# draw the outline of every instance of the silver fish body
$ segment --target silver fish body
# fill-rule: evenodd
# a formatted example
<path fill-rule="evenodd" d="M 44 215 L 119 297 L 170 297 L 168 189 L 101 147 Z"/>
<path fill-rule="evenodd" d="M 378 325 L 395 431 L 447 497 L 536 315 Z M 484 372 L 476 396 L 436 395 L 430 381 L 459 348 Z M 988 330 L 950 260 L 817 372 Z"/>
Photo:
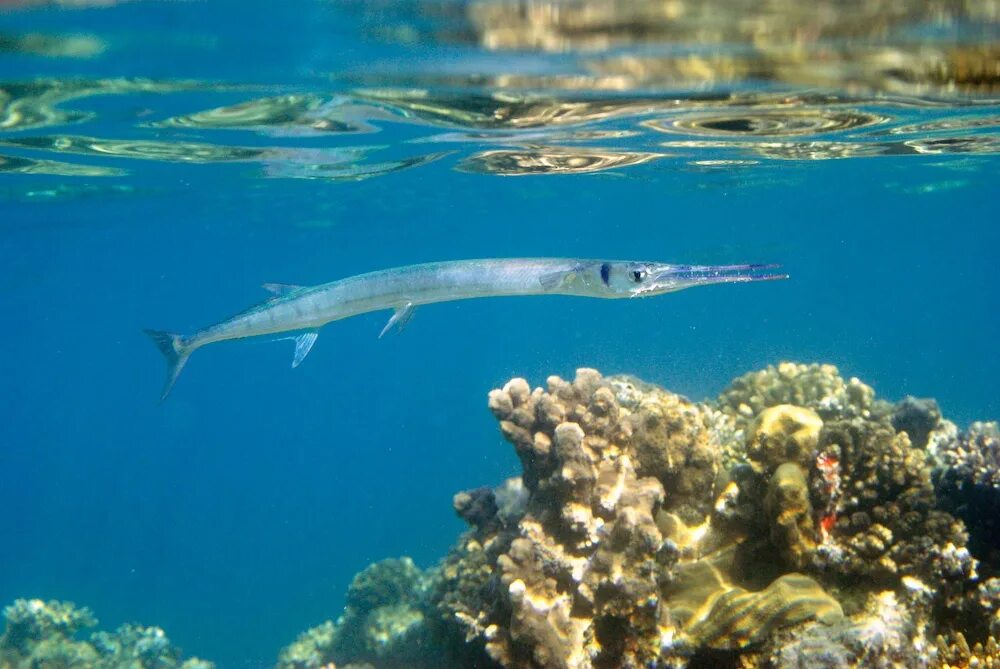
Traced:
<path fill-rule="evenodd" d="M 161 399 L 166 399 L 190 353 L 206 344 L 240 338 L 298 332 L 293 366 L 297 366 L 312 348 L 319 328 L 330 322 L 370 312 L 391 309 L 395 311 L 381 334 L 405 324 L 418 306 L 439 302 L 486 297 L 537 295 L 567 295 L 598 298 L 646 297 L 698 285 L 780 279 L 787 275 L 768 273 L 775 265 L 694 266 L 649 262 L 551 258 L 521 258 L 450 261 L 406 266 L 366 273 L 311 287 L 265 284 L 274 297 L 233 317 L 188 336 L 146 329 L 167 360 L 169 369 Z"/>

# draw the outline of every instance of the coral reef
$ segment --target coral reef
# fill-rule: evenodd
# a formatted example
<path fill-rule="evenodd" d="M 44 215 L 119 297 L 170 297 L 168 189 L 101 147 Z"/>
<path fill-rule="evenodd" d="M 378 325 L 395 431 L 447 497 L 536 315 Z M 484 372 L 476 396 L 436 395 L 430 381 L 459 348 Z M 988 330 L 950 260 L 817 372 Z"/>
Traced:
<path fill-rule="evenodd" d="M 813 511 L 809 497 L 809 488 L 806 473 L 801 466 L 793 462 L 785 462 L 776 469 L 768 484 L 768 490 L 764 500 L 764 505 L 768 518 L 771 542 L 786 562 L 800 568 L 805 566 L 809 556 L 816 546 L 817 540 Z"/>
<path fill-rule="evenodd" d="M 892 591 L 883 591 L 869 595 L 862 611 L 851 618 L 843 618 L 827 626 L 812 624 L 775 636 L 762 656 L 769 658 L 766 666 L 776 669 L 841 669 L 846 667 L 893 669 L 915 669 L 926 668 L 932 654 L 924 637 L 924 630 L 927 620 L 923 617 L 924 607 L 910 598 L 910 607 Z"/>
<path fill-rule="evenodd" d="M 943 500 L 944 506 L 960 517 L 970 529 L 971 535 L 970 543 L 983 558 L 994 565 L 1000 565 L 1000 429 L 996 422 L 986 423 L 979 422 L 971 424 L 969 430 L 951 438 L 937 438 L 929 448 L 940 465 L 936 482 L 939 497 Z"/>
<path fill-rule="evenodd" d="M 670 585 L 666 589 L 666 606 L 670 616 L 679 626 L 684 644 L 691 648 L 722 650 L 741 649 L 766 641 L 777 629 L 815 618 L 825 625 L 837 622 L 844 616 L 840 604 L 823 590 L 815 580 L 795 573 L 781 575 L 762 590 L 752 593 L 728 580 L 735 571 L 733 550 L 728 550 L 712 557 L 679 564 Z"/>
<path fill-rule="evenodd" d="M 746 455 L 757 471 L 773 471 L 782 463 L 795 463 L 808 468 L 815 455 L 823 423 L 822 419 L 810 409 L 784 404 L 780 404 L 763 410 L 756 418 L 751 428 Z"/>
<path fill-rule="evenodd" d="M 366 569 L 352 583 L 343 617 L 307 632 L 281 654 L 280 669 L 309 669 L 360 662 L 372 667 L 539 668 L 569 669 L 739 667 L 801 668 L 994 666 L 1000 623 L 1000 581 L 995 530 L 1000 448 L 995 424 L 978 424 L 960 434 L 932 401 L 907 398 L 895 405 L 875 398 L 874 390 L 857 379 L 844 380 L 834 366 L 784 363 L 736 379 L 715 401 L 695 402 L 633 378 L 580 369 L 572 381 L 550 376 L 543 389 L 516 378 L 489 394 L 488 405 L 522 464 L 523 476 L 454 495 L 454 511 L 471 526 L 440 565 L 423 573 L 406 560 L 388 560 Z"/>
<path fill-rule="evenodd" d="M 937 640 L 937 657 L 931 669 L 997 669 L 1000 665 L 1000 645 L 993 637 L 989 637 L 985 644 L 977 642 L 971 648 L 962 633 L 956 633 L 949 639 L 939 636 Z"/>
<path fill-rule="evenodd" d="M 728 480 L 717 496 L 712 493 L 722 472 L 723 435 L 733 435 L 733 430 L 718 430 L 719 412 L 656 388 L 639 386 L 627 379 L 603 379 L 596 371 L 582 369 L 572 383 L 551 376 L 546 390 L 532 390 L 519 378 L 490 394 L 490 408 L 500 421 L 501 430 L 521 458 L 530 501 L 517 529 L 485 538 L 494 545 L 499 591 L 507 596 L 499 605 L 460 612 L 482 630 L 488 654 L 504 666 L 643 666 L 654 661 L 679 661 L 700 649 L 739 649 L 759 641 L 776 627 L 815 618 L 831 619 L 840 615 L 840 606 L 809 577 L 787 573 L 753 593 L 741 586 L 741 568 L 729 522 L 714 510 L 727 495 Z"/>
<path fill-rule="evenodd" d="M 831 540 L 819 557 L 829 569 L 848 580 L 871 579 L 881 583 L 891 583 L 901 576 L 912 575 L 943 586 L 945 581 L 972 581 L 975 575 L 974 562 L 965 546 L 967 539 L 963 524 L 949 513 L 937 510 L 930 464 L 926 453 L 912 446 L 905 432 L 895 432 L 886 420 L 841 419 L 829 422 L 824 427 L 821 448 L 840 461 L 843 495 L 837 506 L 837 521 L 830 529 Z"/>
<path fill-rule="evenodd" d="M 296 641 L 282 650 L 277 663 L 277 669 L 360 669 L 374 667 L 405 667 L 409 669 L 432 669 L 442 667 L 490 667 L 476 661 L 477 649 L 464 647 L 456 624 L 450 624 L 435 612 L 429 585 L 442 583 L 441 570 L 424 573 L 409 558 L 387 559 L 371 565 L 355 576 L 348 590 L 344 612 L 336 622 L 328 621 L 301 634 Z"/>
<path fill-rule="evenodd" d="M 874 391 L 855 377 L 845 382 L 835 366 L 826 364 L 802 364 L 785 362 L 778 365 L 744 375 L 734 380 L 720 395 L 717 402 L 720 409 L 735 418 L 738 424 L 745 424 L 761 414 L 767 408 L 783 404 L 812 409 L 824 420 L 832 418 L 869 417 L 874 401 Z"/>
<path fill-rule="evenodd" d="M 912 444 L 918 448 L 923 448 L 927 447 L 931 434 L 937 430 L 942 421 L 942 416 L 939 408 L 934 400 L 929 398 L 921 399 L 908 396 L 895 406 L 891 415 L 892 427 L 899 432 L 906 432 Z"/>
<path fill-rule="evenodd" d="M 300 669 L 325 666 L 335 656 L 339 662 L 374 660 L 389 656 L 401 661 L 405 660 L 407 651 L 419 645 L 417 636 L 422 630 L 423 615 L 412 603 L 420 597 L 425 577 L 409 558 L 383 560 L 370 566 L 356 575 L 348 590 L 345 611 L 335 625 L 329 622 L 303 633 L 295 643 L 282 651 L 278 664 L 279 668 Z"/>
<path fill-rule="evenodd" d="M 180 651 L 171 644 L 162 629 L 128 624 L 119 627 L 114 633 L 102 632 L 93 633 L 88 641 L 77 640 L 76 636 L 82 629 L 95 626 L 97 621 L 89 610 L 66 602 L 19 599 L 4 609 L 6 628 L 0 639 L 0 669 L 213 669 L 212 663 L 194 658 L 182 661 Z"/>

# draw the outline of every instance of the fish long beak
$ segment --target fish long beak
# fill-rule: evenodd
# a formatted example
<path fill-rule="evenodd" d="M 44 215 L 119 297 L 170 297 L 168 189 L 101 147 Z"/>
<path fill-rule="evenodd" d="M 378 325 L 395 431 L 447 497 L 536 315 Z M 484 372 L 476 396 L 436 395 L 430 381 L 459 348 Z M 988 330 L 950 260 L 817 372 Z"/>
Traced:
<path fill-rule="evenodd" d="M 775 273 L 771 271 L 781 266 L 776 264 L 739 264 L 735 265 L 701 266 L 695 265 L 665 265 L 658 269 L 650 286 L 649 290 L 658 292 L 673 291 L 695 286 L 725 283 L 740 283 L 787 279 L 788 275 L 784 273 Z"/>

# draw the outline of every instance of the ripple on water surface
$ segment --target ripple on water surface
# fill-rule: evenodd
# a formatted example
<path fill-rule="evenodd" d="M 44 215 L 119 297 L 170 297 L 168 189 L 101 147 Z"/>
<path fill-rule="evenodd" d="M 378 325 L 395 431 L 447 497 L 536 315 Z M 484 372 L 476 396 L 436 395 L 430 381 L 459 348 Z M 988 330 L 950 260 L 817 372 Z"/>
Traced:
<path fill-rule="evenodd" d="M 343 5 L 367 39 L 414 51 L 412 60 L 394 56 L 316 75 L 299 83 L 128 78 L 40 77 L 0 82 L 0 145 L 6 151 L 2 171 L 77 176 L 120 176 L 150 169 L 149 163 L 239 164 L 241 177 L 360 180 L 437 164 L 460 171 L 503 176 L 571 175 L 690 167 L 745 170 L 774 161 L 996 154 L 1000 89 L 1000 25 L 989 3 L 948 0 L 940 2 L 802 3 L 663 2 L 610 0 L 475 0 L 455 3 L 421 0 L 412 3 Z M 94 30 L 88 34 L 0 34 L 0 51 L 43 58 L 53 63 L 131 57 L 123 43 Z"/>

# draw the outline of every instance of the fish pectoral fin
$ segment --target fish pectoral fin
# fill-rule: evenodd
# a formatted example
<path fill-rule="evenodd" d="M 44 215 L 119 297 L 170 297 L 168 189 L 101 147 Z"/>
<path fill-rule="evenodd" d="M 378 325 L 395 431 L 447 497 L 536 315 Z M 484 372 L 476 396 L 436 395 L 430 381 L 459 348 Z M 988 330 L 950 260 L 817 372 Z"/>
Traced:
<path fill-rule="evenodd" d="M 318 337 L 318 333 L 314 331 L 310 331 L 294 337 L 295 347 L 292 365 L 292 368 L 295 368 L 301 364 L 310 351 Z"/>
<path fill-rule="evenodd" d="M 542 274 L 539 278 L 539 283 L 544 290 L 553 290 L 560 287 L 573 280 L 576 275 L 576 269 L 563 270 Z"/>
<path fill-rule="evenodd" d="M 382 338 L 387 332 L 394 330 L 397 332 L 401 331 L 412 318 L 415 312 L 416 308 L 412 303 L 408 303 L 400 307 L 397 307 L 392 315 L 380 333 L 378 338 Z"/>
<path fill-rule="evenodd" d="M 278 283 L 265 283 L 261 286 L 273 295 L 276 296 L 282 296 L 299 289 L 303 287 L 299 285 Z"/>

